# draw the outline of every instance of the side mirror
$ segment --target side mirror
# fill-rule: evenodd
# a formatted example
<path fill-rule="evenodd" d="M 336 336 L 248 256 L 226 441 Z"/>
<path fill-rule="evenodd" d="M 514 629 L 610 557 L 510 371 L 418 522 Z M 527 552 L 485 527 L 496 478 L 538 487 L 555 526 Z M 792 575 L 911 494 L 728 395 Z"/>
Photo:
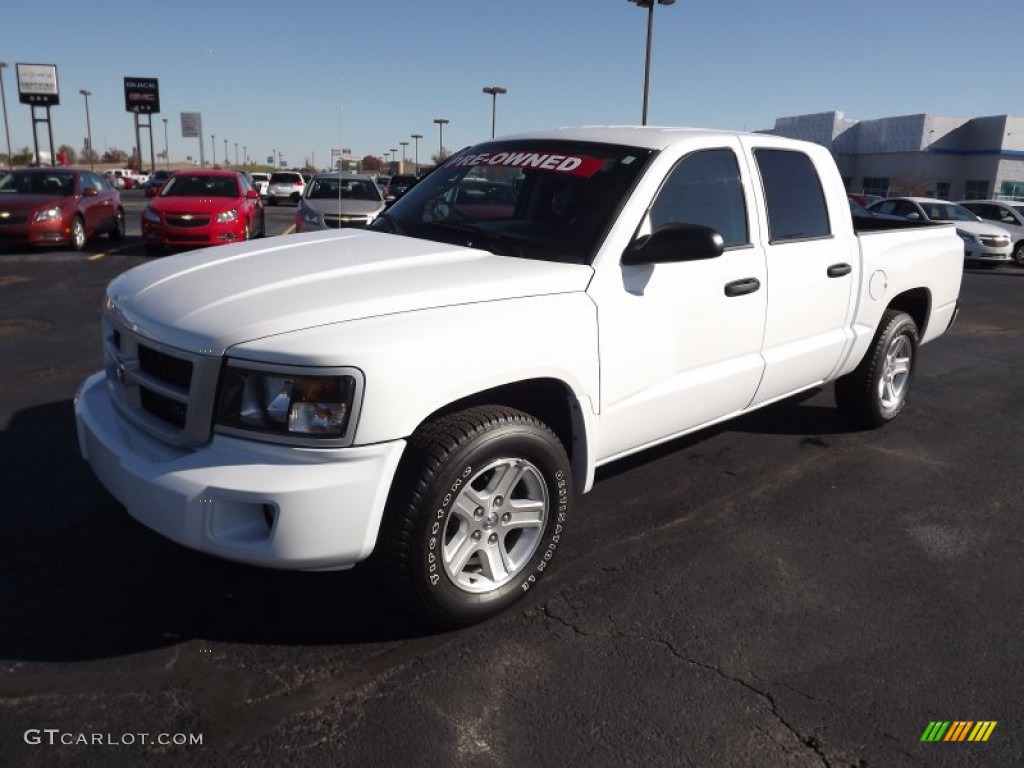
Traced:
<path fill-rule="evenodd" d="M 252 189 L 248 189 L 245 196 L 249 199 L 259 199 L 259 191 Z"/>
<path fill-rule="evenodd" d="M 97 196 L 99 191 L 92 187 L 88 187 L 84 189 L 83 195 L 86 197 Z"/>
<path fill-rule="evenodd" d="M 909 220 L 913 220 L 915 221 L 920 219 L 920 215 L 916 212 L 912 212 L 908 214 L 907 214 L 905 218 Z"/>
<path fill-rule="evenodd" d="M 661 226 L 653 234 L 635 239 L 623 252 L 621 263 L 628 265 L 693 261 L 720 257 L 724 250 L 724 239 L 720 233 L 709 227 L 694 224 L 672 223 Z"/>

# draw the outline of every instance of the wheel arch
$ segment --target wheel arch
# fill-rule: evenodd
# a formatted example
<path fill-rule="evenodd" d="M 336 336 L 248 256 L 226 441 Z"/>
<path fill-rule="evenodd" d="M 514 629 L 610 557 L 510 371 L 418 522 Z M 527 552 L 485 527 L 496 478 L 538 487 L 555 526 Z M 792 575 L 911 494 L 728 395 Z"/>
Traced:
<path fill-rule="evenodd" d="M 922 287 L 907 290 L 893 297 L 887 306 L 887 310 L 897 310 L 905 312 L 913 319 L 918 329 L 919 336 L 923 338 L 931 315 L 932 296 L 929 289 Z"/>
<path fill-rule="evenodd" d="M 507 383 L 461 397 L 437 409 L 425 417 L 417 427 L 443 416 L 481 405 L 500 405 L 511 407 L 533 416 L 548 426 L 561 442 L 569 458 L 573 476 L 573 485 L 579 494 L 589 489 L 593 481 L 593 464 L 589 455 L 589 425 L 584 404 L 568 384 L 556 378 L 536 378 Z"/>

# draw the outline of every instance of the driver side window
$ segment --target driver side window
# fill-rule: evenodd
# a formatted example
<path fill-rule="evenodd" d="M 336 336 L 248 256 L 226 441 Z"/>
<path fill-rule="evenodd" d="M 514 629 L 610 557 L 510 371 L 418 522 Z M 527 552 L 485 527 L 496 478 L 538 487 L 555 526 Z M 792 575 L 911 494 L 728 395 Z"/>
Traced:
<path fill-rule="evenodd" d="M 702 225 L 717 230 L 722 236 L 726 248 L 749 244 L 747 213 L 737 159 L 730 149 L 714 149 L 695 152 L 681 159 L 669 175 L 658 194 L 650 212 L 651 225 L 654 230 L 667 223 L 685 223 Z"/>

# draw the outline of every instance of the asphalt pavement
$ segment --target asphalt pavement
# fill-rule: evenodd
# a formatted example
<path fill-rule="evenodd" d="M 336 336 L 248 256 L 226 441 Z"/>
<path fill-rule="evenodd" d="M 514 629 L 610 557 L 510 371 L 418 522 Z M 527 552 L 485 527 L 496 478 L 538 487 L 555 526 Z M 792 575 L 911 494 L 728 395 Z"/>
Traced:
<path fill-rule="evenodd" d="M 5 500 L 0 518 L 0 765 L 667 766 L 1018 766 L 1024 764 L 1024 614 L 1021 595 L 1024 483 L 1018 461 L 1024 424 L 1024 269 L 971 270 L 965 275 L 962 316 L 948 335 L 922 348 L 909 405 L 896 422 L 879 431 L 851 432 L 834 411 L 831 388 L 816 391 L 602 469 L 593 491 L 576 503 L 569 534 L 546 578 L 513 610 L 476 628 L 437 634 L 404 616 L 361 571 L 319 574 L 273 572 L 217 561 L 177 547 L 135 523 L 98 483 L 78 454 L 71 404 L 77 383 L 100 365 L 99 312 L 104 284 L 123 270 L 144 262 L 130 215 L 127 248 L 83 254 L 0 252 L 0 456 Z M 986 742 L 920 741 L 933 721 L 997 722 Z"/>

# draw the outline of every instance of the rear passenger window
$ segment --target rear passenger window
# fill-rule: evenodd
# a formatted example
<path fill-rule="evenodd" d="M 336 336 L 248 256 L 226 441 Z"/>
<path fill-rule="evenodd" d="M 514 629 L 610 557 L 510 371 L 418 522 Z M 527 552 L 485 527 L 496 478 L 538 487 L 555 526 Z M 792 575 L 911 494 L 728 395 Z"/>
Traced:
<path fill-rule="evenodd" d="M 703 225 L 718 231 L 723 237 L 725 247 L 749 244 L 747 214 L 737 161 L 734 153 L 726 148 L 694 152 L 681 159 L 669 175 L 650 211 L 652 229 L 668 223 L 686 223 Z"/>
<path fill-rule="evenodd" d="M 754 154 L 762 180 L 768 216 L 769 238 L 772 243 L 826 237 L 831 235 L 830 225 L 822 187 L 817 172 L 808 156 L 798 151 L 767 149 L 755 149 Z"/>

